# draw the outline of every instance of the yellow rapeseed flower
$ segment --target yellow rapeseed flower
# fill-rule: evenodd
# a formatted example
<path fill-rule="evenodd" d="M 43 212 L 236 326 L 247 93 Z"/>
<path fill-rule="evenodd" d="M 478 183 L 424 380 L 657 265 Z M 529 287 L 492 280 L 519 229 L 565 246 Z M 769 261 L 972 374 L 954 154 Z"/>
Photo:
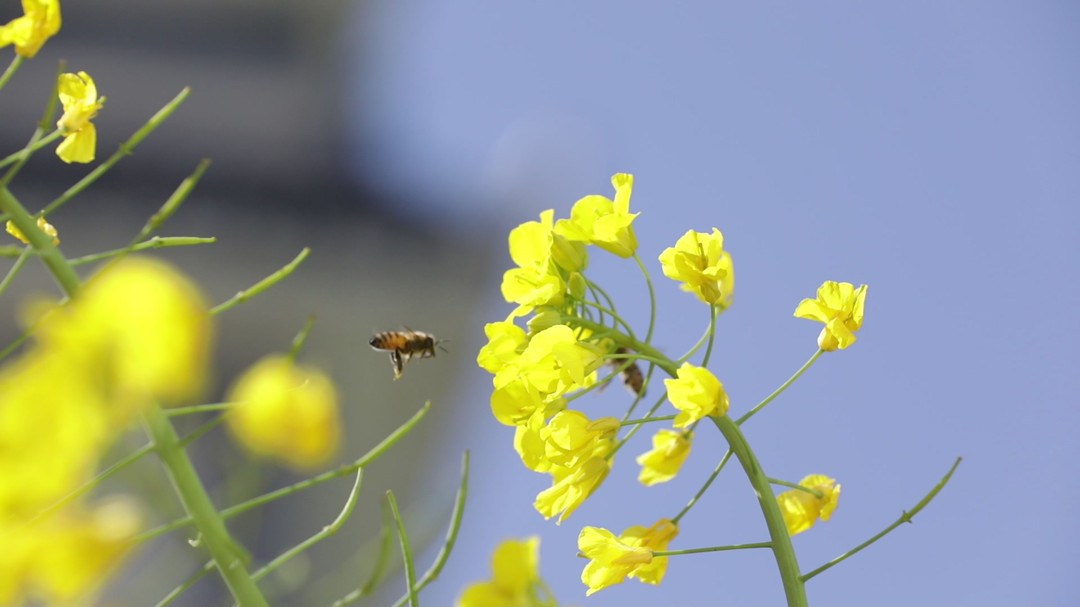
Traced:
<path fill-rule="evenodd" d="M 811 527 L 819 517 L 823 521 L 828 520 L 836 506 L 841 487 L 835 480 L 824 475 L 818 474 L 812 474 L 805 477 L 799 482 L 800 486 L 819 492 L 822 496 L 818 497 L 812 493 L 797 489 L 783 491 L 777 497 L 778 503 L 789 534 L 794 535 Z"/>
<path fill-rule="evenodd" d="M 867 284 L 861 285 L 856 289 L 852 283 L 840 283 L 833 281 L 826 281 L 818 288 L 816 299 L 804 299 L 797 306 L 793 316 L 824 322 L 825 326 L 817 337 L 820 350 L 831 351 L 845 348 L 856 341 L 855 333 L 862 325 Z"/>
<path fill-rule="evenodd" d="M 664 381 L 668 394 L 668 399 L 680 412 L 672 423 L 677 428 L 684 427 L 708 415 L 725 415 L 729 406 L 729 401 L 721 383 L 708 369 L 684 362 L 677 372 L 677 379 L 665 379 Z"/>
<path fill-rule="evenodd" d="M 64 73 L 59 76 L 58 93 L 64 112 L 58 121 L 57 126 L 64 133 L 64 139 L 55 151 L 64 162 L 88 163 L 94 160 L 96 145 L 96 128 L 91 121 L 105 102 L 105 97 L 98 97 L 96 86 L 92 78 L 84 70 L 76 73 Z"/>
<path fill-rule="evenodd" d="M 260 360 L 242 374 L 228 390 L 227 400 L 238 403 L 226 417 L 226 424 L 233 437 L 254 454 L 277 459 L 294 468 L 301 469 L 323 464 L 335 454 L 339 441 L 340 424 L 336 390 L 330 378 L 316 368 L 298 365 L 284 355 L 269 355 Z"/>
<path fill-rule="evenodd" d="M 667 556 L 654 557 L 653 551 L 666 551 L 668 543 L 679 533 L 677 527 L 669 518 L 659 520 L 648 528 L 638 525 L 627 528 L 617 537 L 607 529 L 586 526 L 579 534 L 578 543 L 579 551 L 590 560 L 582 572 L 581 581 L 588 587 L 587 596 L 603 588 L 623 582 L 627 576 L 636 577 L 643 582 L 655 585 L 660 583 L 666 570 Z"/>
<path fill-rule="evenodd" d="M 608 456 L 613 446 L 612 441 L 599 441 L 590 457 L 580 460 L 574 467 L 552 466 L 550 471 L 553 481 L 552 486 L 540 492 L 534 502 L 535 509 L 547 519 L 557 515 L 559 524 L 587 499 L 599 486 L 607 476 L 612 462 Z"/>
<path fill-rule="evenodd" d="M 600 195 L 591 195 L 581 198 L 573 205 L 570 219 L 560 219 L 555 226 L 555 232 L 564 236 L 572 241 L 582 241 L 594 244 L 614 254 L 624 258 L 630 257 L 637 248 L 637 241 L 631 223 L 639 213 L 629 213 L 629 200 L 632 192 L 633 174 L 617 173 L 611 177 L 611 182 L 616 191 L 614 201 Z"/>
<path fill-rule="evenodd" d="M 580 340 L 570 327 L 563 325 L 555 325 L 540 332 L 531 337 L 518 362 L 518 371 L 525 380 L 544 393 L 561 395 L 569 391 L 594 385 L 596 379 L 596 371 L 603 363 L 603 357 L 606 353 L 600 346 Z"/>
<path fill-rule="evenodd" d="M 691 446 L 691 433 L 687 431 L 677 431 L 665 428 L 658 431 L 652 438 L 652 449 L 637 457 L 636 462 L 642 467 L 638 479 L 642 484 L 649 486 L 670 480 L 675 477 L 690 452 Z"/>
<path fill-rule="evenodd" d="M 527 338 L 524 330 L 510 321 L 502 321 L 485 324 L 484 330 L 489 342 L 480 349 L 477 358 L 477 365 L 493 374 L 497 373 L 505 366 L 516 361 L 527 344 Z"/>
<path fill-rule="evenodd" d="M 57 32 L 61 25 L 60 9 L 58 0 L 22 0 L 23 16 L 16 18 L 0 27 L 0 47 L 13 44 L 17 54 L 27 58 L 33 58 L 46 40 Z"/>
<path fill-rule="evenodd" d="M 499 544 L 493 553 L 491 561 L 492 574 L 491 579 L 471 584 L 462 590 L 455 603 L 456 607 L 539 607 L 552 603 L 541 596 L 540 590 L 543 585 L 538 569 L 540 539 L 537 535 L 522 539 L 508 539 Z"/>
<path fill-rule="evenodd" d="M 730 254 L 723 249 L 723 235 L 715 226 L 710 234 L 689 230 L 676 242 L 675 246 L 665 249 L 659 257 L 664 275 L 682 282 L 681 289 L 695 293 L 703 302 L 716 305 L 723 309 L 730 305 L 733 293 L 734 273 Z"/>
<path fill-rule="evenodd" d="M 47 235 L 52 237 L 52 242 L 53 246 L 61 244 L 56 228 L 47 222 L 44 217 L 39 217 L 36 222 L 39 229 Z M 6 221 L 5 228 L 7 232 L 25 244 L 29 244 L 29 240 L 10 219 Z"/>

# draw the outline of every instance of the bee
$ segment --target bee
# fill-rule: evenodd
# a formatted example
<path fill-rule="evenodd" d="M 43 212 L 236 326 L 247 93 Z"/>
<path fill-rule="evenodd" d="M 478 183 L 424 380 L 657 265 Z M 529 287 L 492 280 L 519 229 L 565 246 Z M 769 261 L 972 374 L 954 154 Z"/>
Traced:
<path fill-rule="evenodd" d="M 636 361 L 632 361 L 621 372 L 622 379 L 624 384 L 631 393 L 636 396 L 644 396 L 644 377 Z M 608 364 L 617 369 L 626 363 L 627 359 L 619 358 L 606 360 Z M 629 354 L 632 352 L 624 347 L 619 346 L 614 352 L 614 354 Z"/>
<path fill-rule="evenodd" d="M 394 380 L 400 378 L 402 374 L 404 363 L 410 361 L 413 357 L 426 358 L 434 358 L 436 348 L 446 351 L 440 344 L 443 340 L 439 340 L 430 334 L 409 329 L 406 326 L 404 331 L 384 331 L 376 334 L 369 341 L 369 346 L 378 351 L 387 351 L 394 369 Z"/>

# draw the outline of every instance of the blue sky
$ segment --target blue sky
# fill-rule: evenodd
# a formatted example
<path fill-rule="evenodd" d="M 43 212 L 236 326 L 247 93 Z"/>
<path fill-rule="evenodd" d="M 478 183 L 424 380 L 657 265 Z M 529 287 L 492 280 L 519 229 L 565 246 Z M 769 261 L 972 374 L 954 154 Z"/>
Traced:
<path fill-rule="evenodd" d="M 712 369 L 729 390 L 733 412 L 743 412 L 778 385 L 813 353 L 819 325 L 791 317 L 795 305 L 826 279 L 869 284 L 866 321 L 853 348 L 826 355 L 745 430 L 768 474 L 793 480 L 817 471 L 838 478 L 844 490 L 833 519 L 793 538 L 802 568 L 807 571 L 876 533 L 929 490 L 957 456 L 965 457 L 950 486 L 908 526 L 807 584 L 812 605 L 1064 605 L 1076 602 L 1071 577 L 1080 561 L 1077 516 L 1078 351 L 1080 140 L 1080 7 L 1066 2 L 708 3 L 375 0 L 367 3 L 350 51 L 366 75 L 349 89 L 350 103 L 363 105 L 352 128 L 358 156 L 385 186 L 417 201 L 403 212 L 489 241 L 506 265 L 505 230 L 551 207 L 564 217 L 578 196 L 609 192 L 612 172 L 635 173 L 636 236 L 658 291 L 657 347 L 677 356 L 696 340 L 708 318 L 702 305 L 661 274 L 655 257 L 688 229 L 722 229 L 736 268 L 735 304 L 720 317 Z M 524 469 L 511 448 L 512 431 L 496 423 L 486 408 L 489 377 L 478 368 L 461 391 L 461 426 L 446 443 L 448 474 L 462 448 L 473 449 L 473 487 L 460 545 L 424 602 L 447 605 L 465 581 L 488 576 L 488 553 L 502 537 L 542 534 L 542 571 L 561 603 L 584 605 L 776 604 L 783 600 L 775 567 L 766 551 L 674 557 L 659 588 L 630 581 L 585 599 L 574 542 L 580 527 L 646 524 L 679 511 L 724 451 L 721 436 L 702 426 L 685 470 L 673 482 L 647 489 L 637 484 L 633 455 L 648 449 L 648 431 L 620 454 L 606 484 L 560 527 L 542 519 L 530 504 L 547 479 Z M 754 498 L 737 467 L 731 466 L 684 522 L 672 549 L 761 540 L 766 536 Z M 611 291 L 626 318 L 644 328 L 649 304 L 636 266 L 597 252 L 587 274 Z M 481 325 L 506 315 L 494 274 L 487 285 L 491 304 L 477 311 L 475 343 L 457 345 L 471 355 L 482 343 Z M 587 415 L 620 414 L 627 394 L 616 388 L 584 400 Z"/>

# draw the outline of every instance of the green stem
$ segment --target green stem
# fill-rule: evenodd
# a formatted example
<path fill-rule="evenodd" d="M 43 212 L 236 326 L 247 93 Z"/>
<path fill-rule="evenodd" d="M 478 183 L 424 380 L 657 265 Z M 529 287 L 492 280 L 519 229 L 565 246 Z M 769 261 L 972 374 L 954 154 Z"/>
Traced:
<path fill-rule="evenodd" d="M 821 491 L 803 486 L 797 483 L 769 477 L 767 478 L 771 484 L 784 486 L 810 494 L 819 499 L 824 497 Z"/>
<path fill-rule="evenodd" d="M 169 420 L 156 404 L 151 404 L 143 414 L 145 424 L 161 460 L 165 466 L 176 491 L 184 507 L 199 530 L 201 537 L 234 598 L 242 607 L 268 605 L 245 566 L 246 556 L 243 549 L 231 538 L 220 515 L 216 510 L 198 474 L 183 448 L 179 444 L 180 440 Z"/>
<path fill-rule="evenodd" d="M 155 607 L 164 607 L 170 603 L 187 589 L 194 584 L 206 574 L 213 570 L 215 561 L 211 560 L 204 564 L 200 569 L 178 586 L 171 591 L 157 603 Z"/>
<path fill-rule="evenodd" d="M 210 411 L 214 411 L 230 409 L 242 403 L 240 402 L 225 402 L 182 407 L 171 407 L 164 410 L 166 416 L 170 417 L 174 417 Z"/>
<path fill-rule="evenodd" d="M 42 137 L 34 139 L 31 143 L 18 151 L 12 153 L 0 160 L 0 169 L 20 160 L 27 154 L 31 154 L 44 147 L 47 146 L 62 136 L 62 132 L 58 129 Z M 3 215 L 0 219 L 7 219 Z"/>
<path fill-rule="evenodd" d="M 23 61 L 23 56 L 16 54 L 13 59 L 0 78 L 0 90 L 4 87 L 8 81 L 17 70 Z"/>
<path fill-rule="evenodd" d="M 10 284 L 14 277 L 16 276 L 28 259 L 32 250 L 31 247 L 25 247 L 20 254 L 0 284 L 0 293 L 3 293 Z"/>
<path fill-rule="evenodd" d="M 288 353 L 288 357 L 291 362 L 294 362 L 301 349 L 306 341 L 316 319 L 315 313 L 311 313 L 307 318 L 304 325 L 295 337 L 292 342 Z"/>
<path fill-rule="evenodd" d="M 675 517 L 670 520 L 677 525 L 679 521 L 696 503 L 701 497 L 712 483 L 718 476 L 732 455 L 732 450 L 729 448 L 711 474 L 699 490 Z"/>
<path fill-rule="evenodd" d="M 673 377 L 677 376 L 678 365 L 648 343 L 633 338 L 627 335 L 614 331 L 610 328 L 585 319 L 572 319 L 575 325 L 589 329 L 595 332 L 605 332 L 618 344 L 641 355 L 640 357 L 654 363 Z"/>
<path fill-rule="evenodd" d="M 655 325 L 656 306 L 655 299 L 654 288 L 647 270 L 642 261 L 635 251 L 632 256 L 642 273 L 648 289 L 650 305 L 649 320 L 648 328 L 644 342 L 651 342 L 651 339 Z"/>
<path fill-rule="evenodd" d="M 652 422 L 672 420 L 677 416 L 673 414 L 671 415 L 657 416 L 642 418 L 631 420 L 621 421 L 619 425 L 634 425 Z"/>
<path fill-rule="evenodd" d="M 394 519 L 396 524 L 404 565 L 406 577 L 408 599 L 410 607 L 418 607 L 417 584 L 414 561 L 404 523 L 401 517 L 392 491 L 387 491 L 386 496 Z"/>
<path fill-rule="evenodd" d="M 429 400 L 417 413 L 363 456 L 351 463 L 319 475 L 305 479 L 294 484 L 262 495 L 234 506 L 222 510 L 220 514 L 223 518 L 229 518 L 285 496 L 332 479 L 350 474 L 367 465 L 381 455 L 415 426 L 430 409 L 431 403 Z M 193 518 L 188 516 L 144 532 L 132 539 L 132 543 L 139 543 L 193 522 Z M 217 424 L 221 417 L 208 423 Z"/>
<path fill-rule="evenodd" d="M 820 349 L 805 363 L 786 381 L 763 400 L 737 419 L 735 423 L 741 425 L 775 398 L 794 382 L 799 376 L 809 368 L 812 364 L 824 351 Z"/>
<path fill-rule="evenodd" d="M 56 75 L 45 109 L 32 136 L 23 149 L 8 158 L 14 157 L 14 164 L 0 179 L 0 188 L 5 188 L 28 160 L 34 151 L 40 148 L 39 142 L 50 125 L 58 98 L 59 77 L 64 67 L 64 61 L 58 62 Z M 59 135 L 55 131 L 53 135 Z"/>
<path fill-rule="evenodd" d="M 706 367 L 710 358 L 715 339 L 715 323 L 718 313 L 717 305 L 710 305 L 709 308 L 710 314 L 710 318 L 708 330 L 708 343 L 700 367 Z"/>
<path fill-rule="evenodd" d="M 80 286 L 80 279 L 71 266 L 52 242 L 52 237 L 46 234 L 36 225 L 36 221 L 26 210 L 6 187 L 1 187 L 0 192 L 0 208 L 23 234 L 36 252 L 64 293 L 69 297 L 75 296 Z"/>
<path fill-rule="evenodd" d="M 959 456 L 945 475 L 928 494 L 923 497 L 910 511 L 903 511 L 901 516 L 897 520 L 880 532 L 854 548 L 802 576 L 803 582 L 808 580 L 846 559 L 872 544 L 903 523 L 908 522 L 932 500 L 945 486 L 962 460 Z"/>
<path fill-rule="evenodd" d="M 57 198 L 48 204 L 40 213 L 44 216 L 50 214 L 99 178 L 123 157 L 131 153 L 137 145 L 163 122 L 182 103 L 191 90 L 185 87 L 181 92 L 157 112 L 126 141 L 122 143 L 112 155 L 82 179 L 70 187 Z"/>
<path fill-rule="evenodd" d="M 246 301 L 250 298 L 260 293 L 289 275 L 310 253 L 310 248 L 305 247 L 293 260 L 281 268 L 249 288 L 239 292 L 228 300 L 214 307 L 209 312 L 210 316 L 216 315 Z"/>
<path fill-rule="evenodd" d="M 764 548 L 769 548 L 772 546 L 771 542 L 759 542 L 755 543 L 738 544 L 719 546 L 695 548 L 666 551 L 653 551 L 653 557 L 668 556 L 673 556 L 687 554 L 692 554 L 723 551 Z"/>
<path fill-rule="evenodd" d="M 177 246 L 186 246 L 212 243 L 216 242 L 216 237 L 165 237 L 155 236 L 141 243 L 137 243 L 132 246 L 88 255 L 68 260 L 71 265 L 76 266 L 101 260 L 135 251 Z"/>
<path fill-rule="evenodd" d="M 362 482 L 363 474 L 363 468 L 357 470 L 354 485 L 342 510 L 332 523 L 307 539 L 294 546 L 252 574 L 252 578 L 257 581 L 278 567 L 320 541 L 336 533 L 348 519 L 354 509 Z"/>
<path fill-rule="evenodd" d="M 755 492 L 766 523 L 774 556 L 780 573 L 788 607 L 805 607 L 807 603 L 804 584 L 799 569 L 795 553 L 776 499 L 769 481 L 737 424 L 727 416 L 709 416 L 727 441 L 731 450 L 738 459 Z"/>

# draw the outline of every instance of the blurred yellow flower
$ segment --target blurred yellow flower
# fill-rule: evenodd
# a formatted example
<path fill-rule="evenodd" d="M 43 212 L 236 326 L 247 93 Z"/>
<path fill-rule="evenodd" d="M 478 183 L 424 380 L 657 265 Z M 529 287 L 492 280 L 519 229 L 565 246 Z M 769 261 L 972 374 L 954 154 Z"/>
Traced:
<path fill-rule="evenodd" d="M 3 472 L 3 480 L 0 484 L 0 521 L 13 517 L 17 520 L 29 517 L 74 490 L 92 476 L 102 453 L 122 426 L 114 421 L 116 416 L 105 397 L 106 382 L 81 364 L 81 359 L 63 351 L 50 351 L 37 345 L 0 369 L 0 468 Z"/>
<path fill-rule="evenodd" d="M 284 355 L 270 355 L 260 360 L 241 375 L 228 390 L 227 400 L 238 403 L 226 417 L 227 428 L 238 442 L 256 455 L 275 458 L 294 468 L 301 469 L 323 464 L 335 454 L 339 443 L 340 423 L 336 390 L 330 378 L 316 368 L 296 364 Z"/>
<path fill-rule="evenodd" d="M 723 309 L 730 305 L 733 293 L 734 273 L 730 254 L 723 249 L 723 235 L 715 226 L 710 234 L 689 230 L 676 242 L 675 246 L 665 249 L 659 257 L 664 275 L 682 282 L 681 289 L 695 293 L 704 303 L 714 304 Z"/>
<path fill-rule="evenodd" d="M 820 350 L 831 351 L 845 348 L 856 341 L 855 333 L 862 325 L 867 284 L 861 285 L 856 289 L 852 283 L 840 283 L 833 281 L 826 281 L 818 288 L 816 299 L 804 299 L 797 306 L 793 316 L 824 322 L 825 326 L 817 337 Z"/>
<path fill-rule="evenodd" d="M 540 539 L 537 535 L 523 539 L 509 539 L 500 543 L 493 553 L 491 561 L 492 577 L 488 580 L 471 584 L 462 590 L 455 603 L 456 607 L 539 607 L 551 603 L 542 599 L 538 590 L 543 585 L 538 572 L 539 550 Z"/>
<path fill-rule="evenodd" d="M 794 535 L 811 527 L 819 517 L 823 521 L 828 520 L 836 506 L 841 487 L 835 480 L 819 473 L 805 476 L 798 484 L 823 495 L 818 497 L 812 493 L 797 489 L 783 491 L 776 497 L 789 534 Z"/>
<path fill-rule="evenodd" d="M 53 246 L 61 244 L 56 228 L 47 222 L 44 217 L 39 217 L 36 222 L 39 229 L 47 235 L 52 237 L 52 242 Z M 10 219 L 6 221 L 5 228 L 7 232 L 25 244 L 29 244 L 29 240 Z"/>
<path fill-rule="evenodd" d="M 201 395 L 207 382 L 212 328 L 204 299 L 197 286 L 167 263 L 148 257 L 131 256 L 111 265 L 90 279 L 73 301 L 48 311 L 35 333 L 42 346 L 52 351 L 63 351 L 72 357 L 79 357 L 84 368 L 107 380 L 108 397 L 115 409 L 126 417 L 151 401 L 173 404 L 190 401 Z"/>
<path fill-rule="evenodd" d="M 130 540 L 138 530 L 142 517 L 135 503 L 125 498 L 114 498 L 90 510 L 79 504 L 69 504 L 62 510 L 43 519 L 30 522 L 0 516 L 0 535 L 4 542 L 4 548 L 0 553 L 0 605 L 17 605 L 29 600 L 53 605 L 90 604 L 94 592 L 105 582 L 110 571 L 116 567 L 132 546 Z"/>
<path fill-rule="evenodd" d="M 64 133 L 64 139 L 56 150 L 57 155 L 65 162 L 89 163 L 95 158 L 96 128 L 91 121 L 102 106 L 106 98 L 97 96 L 96 86 L 92 78 L 84 71 L 76 73 L 64 73 L 59 76 L 58 93 L 64 112 L 58 121 L 57 126 Z"/>
<path fill-rule="evenodd" d="M 684 427 L 708 415 L 725 415 L 729 406 L 729 400 L 720 381 L 707 369 L 684 362 L 677 371 L 677 379 L 665 379 L 664 381 L 668 394 L 668 399 L 680 412 L 672 423 L 677 428 Z"/>
<path fill-rule="evenodd" d="M 681 466 L 689 454 L 691 447 L 691 433 L 687 431 L 677 431 L 665 428 L 658 431 L 652 438 L 652 449 L 637 457 L 636 462 L 642 467 L 638 479 L 642 484 L 649 486 L 670 480 L 675 477 Z"/>
<path fill-rule="evenodd" d="M 60 9 L 58 0 L 22 0 L 23 16 L 16 18 L 0 27 L 0 47 L 13 44 L 17 54 L 27 58 L 33 58 L 46 40 L 57 32 L 61 25 Z"/>
<path fill-rule="evenodd" d="M 614 254 L 624 258 L 630 257 L 637 248 L 637 243 L 631 222 L 641 213 L 629 213 L 629 201 L 632 189 L 633 175 L 625 173 L 617 173 L 611 177 L 611 182 L 616 191 L 614 201 L 600 195 L 591 195 L 581 198 L 573 205 L 570 219 L 560 219 L 555 226 L 555 233 L 563 236 L 572 241 L 582 241 L 594 244 Z"/>
<path fill-rule="evenodd" d="M 654 557 L 653 551 L 666 551 L 668 543 L 679 533 L 677 527 L 669 518 L 659 520 L 648 528 L 638 525 L 630 527 L 617 537 L 608 529 L 585 526 L 579 534 L 578 543 L 579 551 L 590 560 L 582 572 L 581 581 L 588 587 L 587 596 L 603 588 L 623 582 L 627 576 L 636 577 L 643 582 L 656 585 L 660 583 L 666 570 L 667 556 Z"/>

